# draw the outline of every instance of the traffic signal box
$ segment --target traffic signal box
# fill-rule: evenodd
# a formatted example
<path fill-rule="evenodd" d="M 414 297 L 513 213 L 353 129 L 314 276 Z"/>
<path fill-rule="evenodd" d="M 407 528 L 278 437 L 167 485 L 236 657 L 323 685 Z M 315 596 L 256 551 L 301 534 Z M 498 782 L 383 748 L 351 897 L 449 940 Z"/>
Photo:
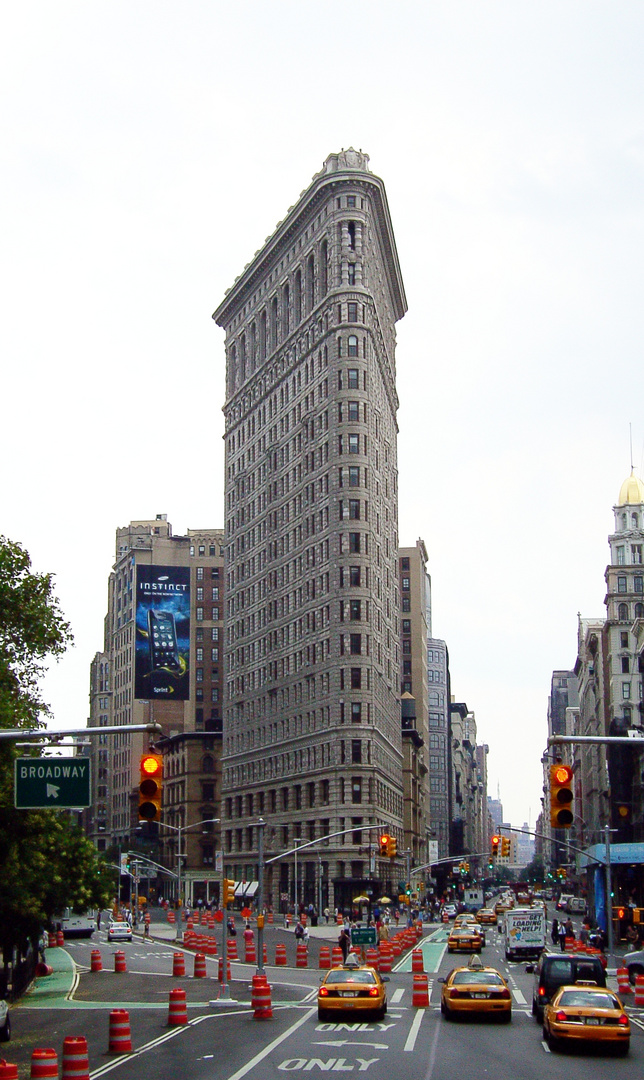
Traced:
<path fill-rule="evenodd" d="M 574 794 L 572 789 L 573 773 L 571 766 L 560 764 L 550 765 L 550 818 L 551 826 L 555 828 L 570 828 L 574 820 L 573 805 Z"/>
<path fill-rule="evenodd" d="M 235 894 L 235 881 L 230 879 L 223 879 L 222 883 L 223 889 L 223 905 L 224 907 L 234 902 Z"/>
<path fill-rule="evenodd" d="M 392 839 L 388 834 L 384 834 L 380 836 L 379 846 L 379 850 L 380 856 L 384 858 L 389 855 L 389 845 Z"/>
<path fill-rule="evenodd" d="M 159 821 L 161 817 L 162 799 L 163 757 L 158 754 L 146 753 L 140 758 L 140 778 L 138 800 L 138 815 L 140 821 L 152 822 Z"/>
<path fill-rule="evenodd" d="M 397 856 L 397 842 L 396 838 L 389 836 L 387 840 L 386 850 L 386 854 L 389 858 L 393 858 Z"/>
<path fill-rule="evenodd" d="M 511 848 L 510 839 L 507 837 L 503 837 L 501 840 L 501 855 L 504 857 L 509 857 Z"/>
<path fill-rule="evenodd" d="M 499 847 L 501 838 L 497 835 L 493 835 L 491 838 L 491 854 L 493 858 L 497 857 L 499 853 Z"/>

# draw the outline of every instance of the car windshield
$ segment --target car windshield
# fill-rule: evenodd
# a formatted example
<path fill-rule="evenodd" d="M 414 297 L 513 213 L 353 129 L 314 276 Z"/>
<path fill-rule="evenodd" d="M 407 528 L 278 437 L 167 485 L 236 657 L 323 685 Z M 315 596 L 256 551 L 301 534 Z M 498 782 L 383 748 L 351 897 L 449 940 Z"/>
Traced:
<path fill-rule="evenodd" d="M 463 970 L 455 973 L 452 981 L 454 985 L 461 985 L 465 984 L 470 985 L 478 984 L 495 985 L 503 985 L 503 981 L 498 973 L 484 970 Z"/>
<path fill-rule="evenodd" d="M 452 937 L 467 936 L 471 936 L 477 932 L 473 927 L 460 925 L 462 926 L 455 927 L 452 931 Z"/>
<path fill-rule="evenodd" d="M 563 958 L 553 960 L 552 963 L 548 965 L 549 974 L 554 977 L 562 977 L 566 979 L 571 979 L 572 973 L 572 963 L 570 959 Z"/>
<path fill-rule="evenodd" d="M 331 972 L 327 977 L 327 982 L 332 983 L 342 983 L 353 982 L 365 984 L 375 984 L 376 980 L 374 972 L 366 970 L 342 970 L 338 969 Z"/>
<path fill-rule="evenodd" d="M 563 991 L 558 1003 L 562 1007 L 587 1007 L 603 1009 L 618 1009 L 619 1005 L 618 1000 L 608 993 L 599 993 L 580 990 Z"/>

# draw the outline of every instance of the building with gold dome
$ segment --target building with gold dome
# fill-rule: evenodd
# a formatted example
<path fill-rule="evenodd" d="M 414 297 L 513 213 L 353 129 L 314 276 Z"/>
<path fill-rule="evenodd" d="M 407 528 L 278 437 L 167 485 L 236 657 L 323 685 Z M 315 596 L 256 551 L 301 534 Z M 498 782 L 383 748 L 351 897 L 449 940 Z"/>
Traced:
<path fill-rule="evenodd" d="M 569 719 L 570 733 L 581 735 L 636 736 L 643 730 L 644 716 L 642 659 L 644 615 L 644 484 L 632 471 L 622 484 L 614 511 L 614 531 L 609 535 L 610 561 L 606 568 L 606 619 L 578 619 L 578 653 L 575 671 L 578 680 L 579 708 Z M 616 902 L 644 904 L 644 750 L 634 738 L 633 745 L 586 745 L 574 747 L 570 756 L 576 777 L 575 824 L 577 843 L 603 859 L 603 829 L 611 827 L 611 861 L 616 865 Z"/>

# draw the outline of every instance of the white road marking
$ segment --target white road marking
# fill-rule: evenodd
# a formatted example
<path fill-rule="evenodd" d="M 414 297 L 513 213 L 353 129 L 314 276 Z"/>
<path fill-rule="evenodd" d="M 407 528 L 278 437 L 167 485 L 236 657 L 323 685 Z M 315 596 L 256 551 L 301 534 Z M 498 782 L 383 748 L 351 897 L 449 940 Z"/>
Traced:
<path fill-rule="evenodd" d="M 414 1018 L 406 1041 L 403 1050 L 411 1053 L 414 1049 L 420 1025 L 423 1019 L 424 1009 L 418 1009 Z"/>
<path fill-rule="evenodd" d="M 315 1009 L 310 1009 L 305 1012 L 303 1016 L 285 1032 L 279 1036 L 239 1070 L 227 1079 L 230 1080 L 238 1080 L 252 1070 L 278 1046 L 287 1039 L 300 1027 L 310 1019 L 314 1015 Z"/>
<path fill-rule="evenodd" d="M 401 1001 L 403 997 L 405 992 L 405 988 L 400 988 L 395 990 L 391 998 L 391 1004 L 397 1004 Z"/>
<path fill-rule="evenodd" d="M 513 986 L 512 991 L 514 997 L 518 1005 L 527 1005 L 527 1001 L 523 994 L 517 987 Z"/>
<path fill-rule="evenodd" d="M 551 1053 L 550 1049 L 546 1041 L 544 1039 L 541 1044 L 543 1048 L 546 1053 Z"/>

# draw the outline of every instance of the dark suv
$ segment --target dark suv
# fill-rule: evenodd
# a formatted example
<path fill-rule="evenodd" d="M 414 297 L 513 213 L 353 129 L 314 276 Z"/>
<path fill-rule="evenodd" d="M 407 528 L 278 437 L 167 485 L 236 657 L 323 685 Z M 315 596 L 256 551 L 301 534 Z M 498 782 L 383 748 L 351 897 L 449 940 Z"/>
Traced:
<path fill-rule="evenodd" d="M 534 974 L 532 1005 L 532 1013 L 538 1022 L 542 1022 L 544 1006 L 552 999 L 556 990 L 561 986 L 574 984 L 578 982 L 592 982 L 601 987 L 606 987 L 606 978 L 604 969 L 598 956 L 579 955 L 562 953 L 544 953 L 536 964 L 526 966 L 526 972 Z"/>

